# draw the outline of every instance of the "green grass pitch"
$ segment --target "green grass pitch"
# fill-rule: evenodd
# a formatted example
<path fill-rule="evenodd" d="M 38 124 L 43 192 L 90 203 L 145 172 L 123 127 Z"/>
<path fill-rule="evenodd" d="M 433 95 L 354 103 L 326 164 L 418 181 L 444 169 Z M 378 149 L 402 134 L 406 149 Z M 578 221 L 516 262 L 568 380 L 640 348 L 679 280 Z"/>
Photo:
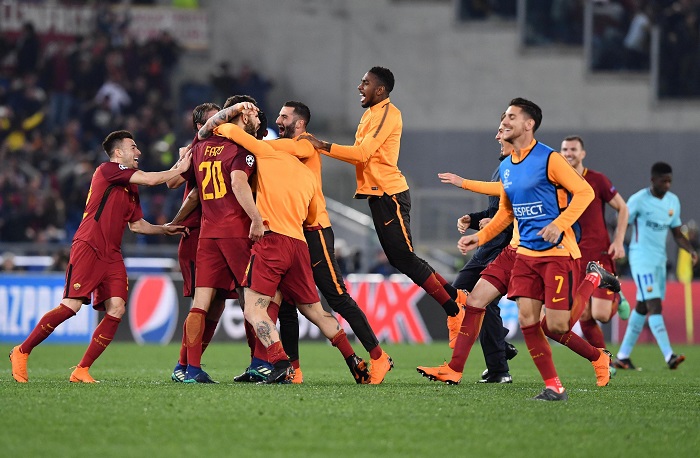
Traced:
<path fill-rule="evenodd" d="M 700 452 L 700 346 L 674 346 L 688 358 L 675 372 L 667 369 L 656 345 L 638 345 L 632 360 L 644 369 L 640 372 L 619 371 L 608 387 L 597 388 L 590 363 L 553 343 L 554 360 L 571 399 L 566 404 L 530 401 L 544 387 L 523 343 L 519 343 L 520 354 L 511 362 L 512 385 L 487 385 L 475 383 L 484 366 L 480 348 L 474 347 L 460 386 L 449 386 L 422 378 L 415 370 L 416 365 L 438 365 L 451 355 L 446 344 L 384 346 L 396 364 L 381 386 L 359 386 L 354 383 L 338 351 L 326 344 L 301 344 L 304 385 L 263 386 L 234 384 L 231 379 L 246 367 L 247 349 L 241 344 L 215 344 L 203 355 L 207 370 L 220 385 L 182 385 L 168 379 L 179 349 L 174 345 L 164 347 L 117 343 L 111 345 L 90 371 L 100 385 L 69 384 L 70 366 L 78 362 L 85 347 L 45 345 L 36 348 L 29 360 L 29 384 L 17 384 L 12 379 L 7 358 L 0 379 L 0 455 L 10 457 L 173 457 L 177 456 L 398 457 L 418 456 L 463 457 L 696 457 Z"/>

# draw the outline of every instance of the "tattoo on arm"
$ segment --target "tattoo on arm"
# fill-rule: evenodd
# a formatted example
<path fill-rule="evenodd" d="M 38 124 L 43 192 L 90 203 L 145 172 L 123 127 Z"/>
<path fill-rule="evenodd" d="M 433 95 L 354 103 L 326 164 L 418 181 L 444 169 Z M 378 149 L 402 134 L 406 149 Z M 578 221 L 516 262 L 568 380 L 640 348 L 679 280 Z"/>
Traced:
<path fill-rule="evenodd" d="M 203 139 L 211 136 L 215 128 L 229 120 L 228 111 L 222 110 L 215 115 L 211 118 L 200 128 L 199 133 L 199 137 Z"/>
<path fill-rule="evenodd" d="M 203 139 L 207 138 L 211 135 L 213 128 L 208 128 L 208 123 L 203 126 L 202 126 L 198 132 L 198 134 L 199 138 Z"/>

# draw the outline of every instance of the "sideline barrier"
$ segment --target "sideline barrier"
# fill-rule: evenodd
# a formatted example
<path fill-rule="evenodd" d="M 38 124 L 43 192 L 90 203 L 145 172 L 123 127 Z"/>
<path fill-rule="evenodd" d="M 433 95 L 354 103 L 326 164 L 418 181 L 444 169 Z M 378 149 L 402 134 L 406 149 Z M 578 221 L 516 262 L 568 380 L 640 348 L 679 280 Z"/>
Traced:
<path fill-rule="evenodd" d="M 425 343 L 447 339 L 445 315 L 440 306 L 420 288 L 402 275 L 385 278 L 380 275 L 351 275 L 345 280 L 348 290 L 365 312 L 380 341 L 391 343 Z M 181 297 L 182 281 L 178 273 L 132 275 L 129 279 L 130 288 L 127 312 L 114 340 L 133 341 L 142 344 L 165 344 L 182 339 L 182 324 L 190 308 L 190 299 Z M 63 294 L 64 280 L 62 274 L 0 274 L 0 343 L 16 343 L 22 341 L 31 331 L 42 315 L 59 304 Z M 686 343 L 686 317 L 684 287 L 680 282 L 668 282 L 663 312 L 671 343 Z M 56 329 L 46 342 L 61 343 L 88 343 L 99 318 L 98 313 L 89 306 L 84 306 L 78 314 Z M 236 300 L 229 300 L 213 341 L 245 341 L 243 314 Z M 502 297 L 500 304 L 504 325 L 511 330 L 508 340 L 522 340 L 517 323 L 517 308 L 513 302 Z M 607 342 L 618 343 L 624 334 L 626 323 L 616 316 L 603 328 Z M 300 339 L 324 341 L 317 328 L 300 315 Z M 694 282 L 691 288 L 694 312 L 694 329 L 700 329 L 700 282 Z M 622 280 L 623 291 L 634 308 L 635 286 L 631 280 Z M 652 342 L 653 338 L 646 326 L 639 342 Z M 338 317 L 349 336 L 354 336 L 346 322 Z M 692 343 L 700 343 L 700 334 L 695 332 Z"/>

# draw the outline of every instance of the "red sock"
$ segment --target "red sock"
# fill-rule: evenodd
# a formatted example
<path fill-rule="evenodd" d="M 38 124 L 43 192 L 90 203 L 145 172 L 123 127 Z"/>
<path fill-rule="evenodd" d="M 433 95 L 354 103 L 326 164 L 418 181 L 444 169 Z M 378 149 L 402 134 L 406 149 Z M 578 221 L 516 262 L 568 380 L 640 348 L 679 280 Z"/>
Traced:
<path fill-rule="evenodd" d="M 300 368 L 300 364 L 299 359 L 295 359 L 297 360 L 290 361 L 293 368 L 296 370 Z"/>
<path fill-rule="evenodd" d="M 551 389 L 556 392 L 559 393 L 563 393 L 565 390 L 558 376 L 551 379 L 549 379 L 545 380 L 545 387 Z"/>
<path fill-rule="evenodd" d="M 579 286 L 575 293 L 571 312 L 570 323 L 570 328 L 573 328 L 574 325 L 580 318 L 587 305 L 594 290 L 600 282 L 600 276 L 592 274 L 587 274 L 586 276 Z"/>
<path fill-rule="evenodd" d="M 434 271 L 434 274 L 437 279 L 453 300 L 457 300 L 457 289 L 450 283 L 445 279 L 438 273 Z"/>
<path fill-rule="evenodd" d="M 594 288 L 598 288 L 600 285 L 601 281 L 601 277 L 596 273 L 590 272 L 592 273 L 587 273 L 584 278 L 584 281 L 589 282 L 593 284 Z"/>
<path fill-rule="evenodd" d="M 591 318 L 589 320 L 581 321 L 579 322 L 584 336 L 587 341 L 594 347 L 599 348 L 605 348 L 605 344 L 603 332 L 595 319 Z"/>
<path fill-rule="evenodd" d="M 205 317 L 207 313 L 205 310 L 198 308 L 192 308 L 189 313 L 185 321 L 187 356 L 188 365 L 198 368 L 201 368 L 202 341 L 205 325 Z"/>
<path fill-rule="evenodd" d="M 60 305 L 44 314 L 30 334 L 20 346 L 20 351 L 25 354 L 30 354 L 32 350 L 50 335 L 58 325 L 70 318 L 76 314 L 73 310 L 61 303 Z"/>
<path fill-rule="evenodd" d="M 79 364 L 80 367 L 90 367 L 94 362 L 102 353 L 111 342 L 122 319 L 106 314 L 96 328 L 93 334 L 92 339 L 84 355 Z"/>
<path fill-rule="evenodd" d="M 330 339 L 333 346 L 338 348 L 345 359 L 351 356 L 355 353 L 350 343 L 344 330 L 341 329 L 332 339 Z"/>
<path fill-rule="evenodd" d="M 541 326 L 545 335 L 550 338 L 567 347 L 571 350 L 590 361 L 596 361 L 600 356 L 600 351 L 585 340 L 573 332 L 569 331 L 563 334 L 557 334 L 549 330 L 546 321 L 546 317 L 542 319 Z"/>
<path fill-rule="evenodd" d="M 274 324 L 275 323 L 277 322 L 280 305 L 270 300 L 267 310 L 268 315 Z"/>
<path fill-rule="evenodd" d="M 212 320 L 206 319 L 205 321 L 203 333 L 202 338 L 202 352 L 203 354 L 210 343 L 216 330 L 218 324 L 218 320 Z"/>
<path fill-rule="evenodd" d="M 539 322 L 532 325 L 521 327 L 521 331 L 523 335 L 526 345 L 537 368 L 546 386 L 549 380 L 550 381 L 558 377 L 552 358 L 551 348 L 542 329 L 541 323 Z"/>
<path fill-rule="evenodd" d="M 281 341 L 277 341 L 272 344 L 267 348 L 268 362 L 274 365 L 277 361 L 278 362 L 282 360 L 288 359 L 288 357 L 284 350 L 282 346 Z"/>
<path fill-rule="evenodd" d="M 369 354 L 371 359 L 378 359 L 382 356 L 383 352 L 382 348 L 378 344 L 377 346 L 370 350 Z"/>
<path fill-rule="evenodd" d="M 459 307 L 451 297 L 434 274 L 431 274 L 421 286 L 421 288 L 425 290 L 427 294 L 434 298 L 443 308 L 449 316 L 456 316 L 459 312 Z"/>
<path fill-rule="evenodd" d="M 449 367 L 458 372 L 463 372 L 464 367 L 472 347 L 478 337 L 483 319 L 485 314 L 485 309 L 477 308 L 466 305 L 465 314 L 459 333 L 456 339 L 452 357 Z"/>

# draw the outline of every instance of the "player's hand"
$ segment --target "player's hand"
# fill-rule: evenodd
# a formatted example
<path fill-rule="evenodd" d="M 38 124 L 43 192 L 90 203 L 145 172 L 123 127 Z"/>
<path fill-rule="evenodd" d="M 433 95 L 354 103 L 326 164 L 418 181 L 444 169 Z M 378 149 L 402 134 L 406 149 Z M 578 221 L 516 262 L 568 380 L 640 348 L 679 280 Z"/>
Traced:
<path fill-rule="evenodd" d="M 552 243 L 557 243 L 562 233 L 562 232 L 554 223 L 550 223 L 538 232 L 537 235 L 540 235 L 546 241 Z"/>
<path fill-rule="evenodd" d="M 308 140 L 312 145 L 315 149 L 321 149 L 324 143 L 317 139 L 312 135 L 307 133 L 304 133 L 298 137 L 298 140 Z"/>
<path fill-rule="evenodd" d="M 249 237 L 252 241 L 256 242 L 260 240 L 264 235 L 265 229 L 264 225 L 262 221 L 253 221 L 250 226 Z"/>
<path fill-rule="evenodd" d="M 166 228 L 174 227 L 180 227 L 177 222 L 172 221 L 163 225 L 163 227 L 167 229 L 166 230 L 166 235 L 176 235 L 174 234 L 169 234 L 167 231 L 169 230 Z M 187 230 L 179 233 L 183 234 L 182 235 L 184 239 L 185 238 L 189 236 L 190 232 L 189 228 L 185 228 Z"/>
<path fill-rule="evenodd" d="M 475 233 L 471 235 L 467 236 L 462 236 L 458 242 L 457 246 L 460 252 L 465 255 L 470 251 L 478 246 L 478 237 Z"/>
<path fill-rule="evenodd" d="M 177 164 L 177 165 L 176 169 L 181 173 L 182 173 L 188 170 L 191 164 L 192 154 L 191 149 L 188 149 L 180 158 Z"/>
<path fill-rule="evenodd" d="M 185 154 L 187 152 L 191 150 L 192 145 L 190 144 L 187 145 L 187 146 L 179 148 L 179 159 L 181 160 Z"/>
<path fill-rule="evenodd" d="M 175 235 L 182 234 L 185 236 L 189 235 L 190 232 L 188 227 L 183 226 L 179 225 L 173 225 L 172 223 L 168 223 L 161 226 L 164 228 L 165 234 L 170 236 Z"/>
<path fill-rule="evenodd" d="M 236 104 L 231 107 L 231 111 L 229 112 L 232 116 L 228 119 L 234 118 L 237 113 L 243 113 L 247 115 L 254 114 L 255 116 L 259 112 L 259 108 L 251 102 L 247 102 L 243 101 L 245 102 L 240 102 Z"/>
<path fill-rule="evenodd" d="M 484 228 L 491 220 L 491 218 L 482 218 L 479 222 L 479 228 L 480 230 Z"/>
<path fill-rule="evenodd" d="M 698 262 L 698 255 L 697 251 L 692 251 L 691 253 L 691 257 L 693 266 L 696 266 Z"/>
<path fill-rule="evenodd" d="M 457 187 L 461 187 L 462 181 L 463 183 L 463 178 L 455 174 L 451 173 L 439 173 L 438 176 L 443 184 L 444 183 L 452 184 Z"/>
<path fill-rule="evenodd" d="M 620 242 L 621 243 L 612 242 L 608 250 L 608 254 L 610 255 L 613 260 L 621 259 L 625 257 L 625 251 L 622 243 Z"/>
<path fill-rule="evenodd" d="M 462 234 L 464 234 L 469 227 L 471 222 L 471 218 L 470 215 L 465 215 L 457 219 L 457 230 Z"/>

